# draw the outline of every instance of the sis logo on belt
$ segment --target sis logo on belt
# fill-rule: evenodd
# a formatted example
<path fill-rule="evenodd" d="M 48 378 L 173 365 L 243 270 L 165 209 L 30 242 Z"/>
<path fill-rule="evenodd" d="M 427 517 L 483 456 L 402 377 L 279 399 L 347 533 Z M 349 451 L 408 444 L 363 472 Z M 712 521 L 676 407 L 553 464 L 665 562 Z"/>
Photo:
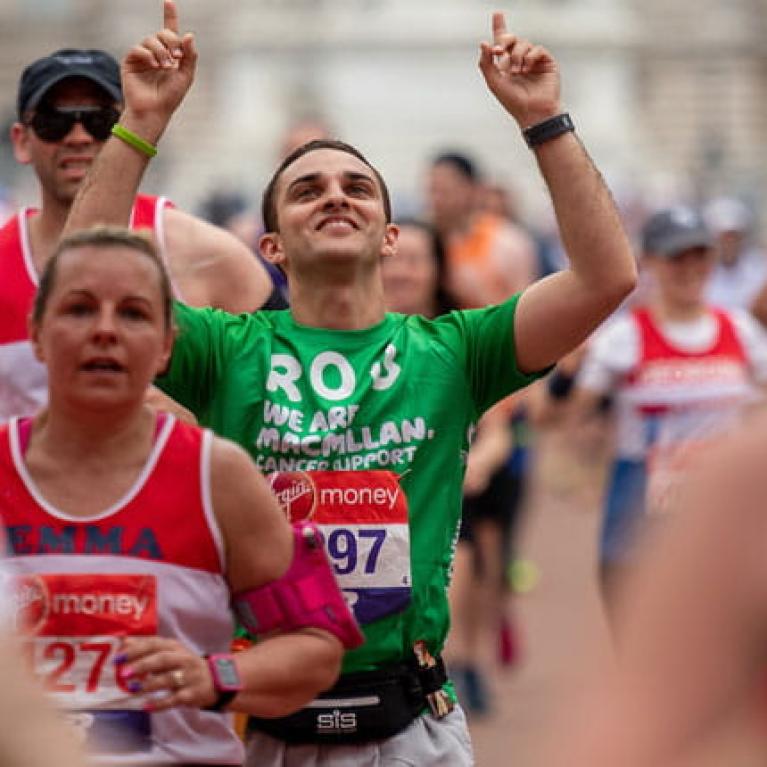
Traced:
<path fill-rule="evenodd" d="M 309 519 L 318 525 L 324 537 L 325 546 L 339 584 L 358 621 L 363 625 L 403 610 L 409 605 L 411 593 L 410 548 L 407 500 L 396 475 L 388 471 L 315 471 L 311 472 L 276 472 L 269 476 L 271 487 L 291 523 Z"/>

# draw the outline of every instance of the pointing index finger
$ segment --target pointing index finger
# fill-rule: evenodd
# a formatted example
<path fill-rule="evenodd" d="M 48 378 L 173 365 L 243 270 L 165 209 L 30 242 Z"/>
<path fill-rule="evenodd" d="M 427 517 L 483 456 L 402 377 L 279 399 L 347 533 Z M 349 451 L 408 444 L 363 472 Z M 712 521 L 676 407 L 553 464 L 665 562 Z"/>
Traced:
<path fill-rule="evenodd" d="M 168 29 L 174 32 L 178 33 L 179 29 L 178 12 L 176 4 L 173 0 L 164 0 L 163 5 L 163 28 Z"/>
<path fill-rule="evenodd" d="M 503 12 L 494 12 L 492 15 L 492 27 L 494 43 L 498 44 L 500 42 L 500 38 L 507 33 L 506 21 Z"/>

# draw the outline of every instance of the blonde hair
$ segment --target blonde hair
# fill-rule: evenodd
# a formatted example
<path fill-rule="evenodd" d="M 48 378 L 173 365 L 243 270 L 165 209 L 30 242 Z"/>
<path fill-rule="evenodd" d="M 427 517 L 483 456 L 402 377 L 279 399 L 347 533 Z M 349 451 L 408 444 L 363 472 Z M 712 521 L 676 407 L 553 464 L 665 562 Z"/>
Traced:
<path fill-rule="evenodd" d="M 147 256 L 155 265 L 159 275 L 163 306 L 163 313 L 166 327 L 172 327 L 172 290 L 167 270 L 152 241 L 149 232 L 131 230 L 123 227 L 99 225 L 88 229 L 77 231 L 61 239 L 45 267 L 40 279 L 32 310 L 32 317 L 35 322 L 40 322 L 44 314 L 49 297 L 54 287 L 59 264 L 62 254 L 68 251 L 91 246 L 109 248 L 126 247 Z"/>

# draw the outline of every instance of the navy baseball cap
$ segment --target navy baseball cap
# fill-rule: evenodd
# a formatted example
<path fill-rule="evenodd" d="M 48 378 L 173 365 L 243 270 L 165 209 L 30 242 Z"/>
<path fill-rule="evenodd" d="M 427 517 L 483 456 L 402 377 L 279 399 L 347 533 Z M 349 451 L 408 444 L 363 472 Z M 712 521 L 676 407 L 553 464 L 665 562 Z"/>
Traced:
<path fill-rule="evenodd" d="M 658 212 L 649 218 L 643 227 L 641 235 L 642 247 L 645 252 L 664 257 L 671 258 L 689 249 L 701 247 L 708 248 L 713 247 L 713 236 L 699 211 L 685 206 L 676 206 Z"/>
<path fill-rule="evenodd" d="M 65 79 L 76 77 L 85 78 L 99 86 L 116 102 L 120 102 L 122 98 L 120 71 L 117 61 L 110 55 L 103 51 L 94 49 L 62 49 L 32 63 L 23 71 L 19 85 L 17 99 L 17 111 L 20 119 L 27 111 L 36 107 L 51 88 Z"/>

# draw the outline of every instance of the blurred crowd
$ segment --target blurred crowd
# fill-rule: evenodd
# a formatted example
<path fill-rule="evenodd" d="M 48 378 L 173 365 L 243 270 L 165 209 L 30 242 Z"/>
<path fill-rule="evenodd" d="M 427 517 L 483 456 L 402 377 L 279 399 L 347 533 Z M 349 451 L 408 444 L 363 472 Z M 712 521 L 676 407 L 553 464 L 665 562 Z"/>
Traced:
<path fill-rule="evenodd" d="M 452 624 L 445 651 L 445 663 L 470 723 L 494 715 L 499 676 L 517 668 L 535 648 L 527 646 L 516 606 L 519 594 L 534 588 L 536 566 L 519 549 L 520 520 L 537 512 L 528 490 L 542 432 L 573 434 L 595 422 L 609 459 L 595 568 L 611 626 L 618 636 L 634 576 L 685 503 L 687 482 L 713 448 L 740 431 L 759 412 L 767 376 L 767 253 L 760 238 L 760 210 L 737 194 L 708 198 L 702 189 L 696 199 L 679 199 L 661 207 L 633 197 L 624 219 L 639 267 L 639 287 L 582 346 L 561 360 L 545 378 L 495 405 L 479 420 L 466 461 L 462 515 L 449 594 Z M 417 218 L 394 215 L 400 230 L 397 255 L 382 264 L 387 310 L 433 318 L 455 310 L 471 310 L 499 303 L 565 267 L 566 260 L 555 229 L 537 229 L 521 215 L 523 190 L 499 181 L 494 167 L 482 167 L 457 145 L 437 147 L 421 166 L 422 198 Z M 260 189 L 212 189 L 200 194 L 201 205 L 183 225 L 202 239 L 209 223 L 224 231 L 252 261 L 254 285 L 267 273 L 269 289 L 255 289 L 238 304 L 231 293 L 218 302 L 192 279 L 182 285 L 194 303 L 219 305 L 237 312 L 252 311 L 262 305 L 287 306 L 292 300 L 283 269 L 260 258 L 257 244 L 265 225 L 253 202 Z M 277 163 L 309 140 L 335 138 L 333 128 L 318 117 L 292 125 L 274 154 Z M 43 187 L 42 211 L 56 204 L 39 159 L 29 154 L 19 132 L 13 144 L 18 161 L 33 165 Z M 15 204 L 13 189 L 0 191 L 0 226 L 32 215 Z M 74 156 L 71 186 L 77 187 L 84 175 Z M 166 235 L 183 222 L 173 213 Z M 202 273 L 195 255 L 183 256 Z"/>

